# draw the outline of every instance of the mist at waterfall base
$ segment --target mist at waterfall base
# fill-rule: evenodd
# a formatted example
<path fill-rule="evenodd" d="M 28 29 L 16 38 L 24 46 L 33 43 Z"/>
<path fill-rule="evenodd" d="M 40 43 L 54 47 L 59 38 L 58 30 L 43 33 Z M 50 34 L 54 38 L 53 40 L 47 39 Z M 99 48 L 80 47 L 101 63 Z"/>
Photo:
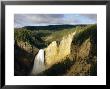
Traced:
<path fill-rule="evenodd" d="M 45 70 L 44 57 L 44 50 L 42 49 L 41 48 L 36 56 L 35 56 L 33 68 L 31 74 L 32 75 L 36 75 L 40 73 Z"/>

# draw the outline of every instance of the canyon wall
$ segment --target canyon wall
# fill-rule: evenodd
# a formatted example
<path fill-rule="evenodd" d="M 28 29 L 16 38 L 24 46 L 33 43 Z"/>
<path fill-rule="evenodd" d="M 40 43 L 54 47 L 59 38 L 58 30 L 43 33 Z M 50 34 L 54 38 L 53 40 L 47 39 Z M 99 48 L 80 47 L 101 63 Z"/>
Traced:
<path fill-rule="evenodd" d="M 68 35 L 63 37 L 61 41 L 57 42 L 58 41 L 54 41 L 46 48 L 45 49 L 45 61 L 46 65 L 53 66 L 48 68 L 51 68 L 47 70 L 46 73 L 47 75 L 51 75 L 51 71 L 54 72 L 54 70 L 60 70 L 59 71 L 59 76 L 61 70 L 66 70 L 64 74 L 62 75 L 73 76 L 86 76 L 90 75 L 92 76 L 97 75 L 97 29 L 96 25 L 89 27 L 83 30 L 78 31 L 78 30 Z M 65 64 L 66 62 L 67 60 L 67 64 Z M 72 66 L 71 64 L 72 62 Z M 57 72 L 58 75 L 58 71 Z"/>
<path fill-rule="evenodd" d="M 70 55 L 71 51 L 71 43 L 76 32 L 75 32 L 73 33 L 72 33 L 62 38 L 62 40 L 58 42 L 57 41 L 53 41 L 45 50 L 45 62 L 47 65 L 51 65 L 61 61 L 67 56 Z"/>
<path fill-rule="evenodd" d="M 33 53 L 31 54 L 36 55 L 37 52 L 38 54 L 39 49 L 36 47 L 32 45 L 27 42 L 19 41 L 21 42 L 17 42 L 17 45 L 24 50 L 29 53 Z"/>

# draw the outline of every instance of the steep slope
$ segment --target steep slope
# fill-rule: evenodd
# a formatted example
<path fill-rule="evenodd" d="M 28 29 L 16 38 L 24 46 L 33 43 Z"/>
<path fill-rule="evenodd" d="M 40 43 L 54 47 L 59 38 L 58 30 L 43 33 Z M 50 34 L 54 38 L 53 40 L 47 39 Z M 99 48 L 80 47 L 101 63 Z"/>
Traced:
<path fill-rule="evenodd" d="M 47 70 L 40 74 L 40 75 L 69 75 L 80 76 L 97 75 L 97 26 L 95 25 L 90 25 L 78 30 L 77 30 L 71 34 L 67 35 L 67 36 L 62 38 L 62 40 L 58 42 L 56 41 L 52 42 L 45 50 L 45 60 L 47 67 L 48 65 L 50 66 Z M 60 72 L 62 71 L 63 73 Z M 53 74 L 52 73 L 53 71 Z"/>
<path fill-rule="evenodd" d="M 53 41 L 45 50 L 45 61 L 47 65 L 51 65 L 56 63 L 62 61 L 61 59 L 62 59 L 70 54 L 71 50 L 71 44 L 73 37 L 74 36 L 76 32 L 73 33 L 68 35 L 64 37 L 63 37 L 61 41 Z"/>
<path fill-rule="evenodd" d="M 34 54 L 28 52 L 19 47 L 16 43 L 14 46 L 14 48 L 17 50 L 14 50 L 14 75 L 16 76 L 20 76 L 29 75 L 29 74 L 32 69 L 34 57 Z"/>
<path fill-rule="evenodd" d="M 75 36 L 73 42 L 72 40 L 71 49 L 71 56 L 75 62 L 75 63 L 68 72 L 67 75 L 97 75 L 97 26 L 95 25 L 91 26 L 90 26 L 83 30 L 84 31 L 78 32 Z"/>

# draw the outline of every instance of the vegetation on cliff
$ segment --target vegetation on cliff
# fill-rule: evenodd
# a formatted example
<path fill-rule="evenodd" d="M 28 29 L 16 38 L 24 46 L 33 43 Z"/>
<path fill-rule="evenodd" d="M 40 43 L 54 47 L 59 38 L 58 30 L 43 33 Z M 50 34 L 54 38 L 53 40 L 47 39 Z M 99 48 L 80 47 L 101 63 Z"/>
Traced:
<path fill-rule="evenodd" d="M 29 29 L 31 27 L 27 27 L 16 29 L 14 30 L 15 48 L 15 75 L 24 75 L 28 75 L 33 65 L 33 61 L 35 56 L 41 48 L 45 49 L 45 57 L 47 68 L 46 70 L 39 74 L 37 75 L 50 75 L 48 76 L 57 75 L 68 75 L 73 76 L 71 75 L 77 76 L 81 76 L 97 75 L 97 26 L 96 24 L 94 25 L 81 25 L 68 27 L 68 26 L 65 28 L 61 27 L 61 29 L 58 25 L 57 30 L 48 28 L 48 27 L 44 29 L 45 28 L 39 29 L 42 27 L 38 27 L 40 28 L 36 30 L 35 28 Z M 25 70 L 24 71 L 20 74 L 21 70 Z M 53 63 L 48 65 L 49 61 L 51 63 Z M 50 50 L 53 50 L 51 53 Z M 56 52 L 53 51 L 57 50 L 56 51 Z M 72 34 L 75 33 L 74 35 Z M 54 56 L 52 55 L 55 54 Z"/>
<path fill-rule="evenodd" d="M 69 46 L 68 42 L 66 41 L 67 43 L 63 43 L 65 44 L 65 46 L 63 46 L 64 49 L 66 49 L 62 51 L 61 55 L 57 54 L 56 53 L 57 57 L 56 56 L 51 53 L 49 53 L 49 55 L 54 56 L 53 58 L 56 58 L 53 61 L 55 64 L 51 63 L 53 64 L 45 71 L 39 74 L 40 75 L 48 75 L 52 76 L 59 75 L 78 76 L 96 76 L 97 74 L 97 26 L 95 25 L 90 25 L 86 26 L 86 27 L 75 30 L 76 33 L 70 39 L 72 39 L 71 45 L 70 48 L 71 52 L 67 51 L 68 47 L 67 49 L 66 44 Z M 48 58 L 47 62 L 49 62 L 53 60 L 50 58 Z M 65 51 L 69 53 L 67 54 L 63 54 Z M 58 57 L 58 56 L 60 56 L 59 60 Z M 53 53 L 55 53 L 54 50 L 53 51 Z M 61 48 L 61 47 L 59 48 L 60 50 Z M 56 60 L 57 62 L 54 61 Z M 68 35 L 67 37 L 69 37 Z M 64 39 L 66 40 L 66 38 Z M 50 48 L 52 49 L 54 48 Z"/>

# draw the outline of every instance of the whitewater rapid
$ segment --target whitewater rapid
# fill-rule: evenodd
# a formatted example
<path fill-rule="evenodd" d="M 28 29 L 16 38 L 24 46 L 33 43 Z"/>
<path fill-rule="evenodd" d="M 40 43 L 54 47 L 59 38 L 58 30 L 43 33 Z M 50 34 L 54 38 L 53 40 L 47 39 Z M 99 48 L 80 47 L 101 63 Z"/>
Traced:
<path fill-rule="evenodd" d="M 40 49 L 38 53 L 35 57 L 33 68 L 31 74 L 32 75 L 36 75 L 41 72 L 45 70 L 44 57 L 44 49 Z"/>

